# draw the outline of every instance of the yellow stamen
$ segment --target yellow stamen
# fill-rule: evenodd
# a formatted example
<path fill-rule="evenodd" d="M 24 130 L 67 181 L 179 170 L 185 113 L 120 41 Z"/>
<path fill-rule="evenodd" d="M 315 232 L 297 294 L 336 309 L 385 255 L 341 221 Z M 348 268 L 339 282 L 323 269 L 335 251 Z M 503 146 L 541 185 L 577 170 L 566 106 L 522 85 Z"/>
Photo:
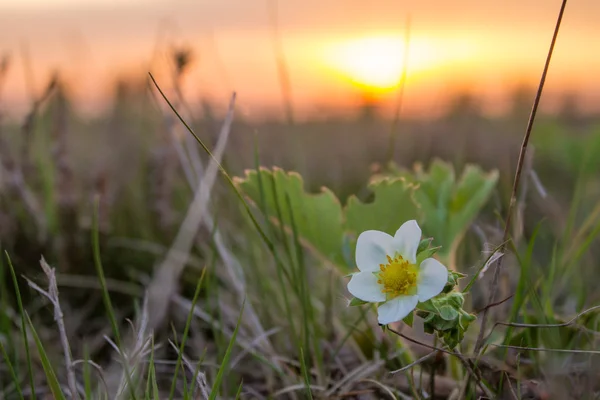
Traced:
<path fill-rule="evenodd" d="M 400 255 L 397 255 L 393 258 L 388 255 L 387 258 L 388 264 L 380 264 L 380 268 L 381 272 L 378 273 L 378 284 L 383 285 L 382 292 L 386 294 L 389 299 L 402 295 L 408 295 L 416 293 L 417 273 L 418 272 L 417 267 L 406 260 Z"/>

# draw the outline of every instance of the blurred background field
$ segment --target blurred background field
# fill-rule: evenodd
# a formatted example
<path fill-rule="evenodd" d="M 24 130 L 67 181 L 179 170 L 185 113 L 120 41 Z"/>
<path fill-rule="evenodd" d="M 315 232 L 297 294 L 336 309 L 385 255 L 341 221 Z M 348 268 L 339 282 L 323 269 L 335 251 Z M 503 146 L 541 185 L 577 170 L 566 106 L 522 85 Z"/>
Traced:
<path fill-rule="evenodd" d="M 443 1 L 396 5 L 391 2 L 283 2 L 131 2 L 0 2 L 0 187 L 0 248 L 9 254 L 17 274 L 42 283 L 41 256 L 55 269 L 73 357 L 97 360 L 110 387 L 116 355 L 102 335 L 111 335 L 96 271 L 92 240 L 94 205 L 97 200 L 100 255 L 120 331 L 132 331 L 124 319 L 143 320 L 144 289 L 153 285 L 193 201 L 198 172 L 207 174 L 209 159 L 161 98 L 146 74 L 152 72 L 161 88 L 208 148 L 215 151 L 232 91 L 238 93 L 235 114 L 221 163 L 232 178 L 258 165 L 301 173 L 307 192 L 329 187 L 344 204 L 351 195 L 369 202 L 368 180 L 392 162 L 407 168 L 439 158 L 454 165 L 457 177 L 468 163 L 500 172 L 497 186 L 460 245 L 456 268 L 470 277 L 501 239 L 517 158 L 558 5 L 533 1 L 486 5 L 465 0 L 449 6 Z M 283 398 L 308 398 L 306 387 L 315 386 L 314 395 L 382 398 L 385 389 L 345 378 L 352 374 L 386 383 L 400 399 L 403 392 L 418 397 L 408 378 L 390 379 L 386 372 L 406 364 L 403 358 L 385 359 L 399 344 L 383 335 L 369 318 L 345 307 L 345 280 L 306 250 L 307 281 L 314 293 L 299 292 L 293 315 L 263 297 L 277 267 L 225 180 L 220 175 L 210 193 L 209 219 L 196 233 L 174 291 L 165 279 L 167 316 L 149 322 L 156 334 L 156 369 L 149 367 L 147 346 L 132 363 L 142 375 L 154 370 L 162 398 L 166 398 L 178 353 L 166 341 L 182 334 L 199 276 L 206 271 L 198 306 L 206 313 L 193 320 L 184 353 L 206 373 L 209 387 L 217 380 L 245 296 L 247 309 L 233 353 L 236 363 L 220 386 L 222 398 L 233 398 L 239 386 L 243 398 L 268 398 L 276 392 Z M 530 146 L 511 236 L 517 256 L 506 256 L 510 293 L 532 294 L 514 321 L 561 322 L 600 301 L 597 290 L 600 220 L 600 79 L 594 74 L 600 59 L 589 47 L 600 35 L 600 7 L 594 1 L 580 1 L 568 10 Z M 592 398 L 598 390 L 593 356 L 494 354 L 489 381 L 508 370 L 522 398 L 547 398 L 552 391 L 571 398 Z M 29 393 L 17 303 L 5 257 L 2 261 L 0 337 L 21 378 L 9 379 L 7 364 L 0 364 L 2 398 L 17 398 L 16 386 Z M 582 322 L 583 329 L 557 328 L 518 337 L 529 346 L 597 349 L 596 315 Z M 65 368 L 48 304 L 19 277 L 22 299 L 57 371 Z M 438 369 L 437 397 L 447 399 L 463 377 L 448 362 Z M 486 305 L 489 272 L 474 288 L 471 308 L 478 311 Z M 239 282 L 217 270 L 230 264 L 230 256 L 238 260 L 245 277 Z M 49 384 L 38 357 L 34 354 L 35 386 L 47 391 Z M 175 379 L 180 397 L 195 376 L 188 364 L 187 378 Z M 85 394 L 90 373 L 78 369 L 77 376 Z M 510 301 L 494 315 L 497 320 L 508 320 Z M 273 281 L 272 293 L 296 292 Z M 309 328 L 295 333 L 294 322 Z M 423 369 L 435 376 L 435 365 Z M 330 313 L 340 313 L 329 326 Z M 59 380 L 66 386 L 66 377 L 58 371 Z"/>

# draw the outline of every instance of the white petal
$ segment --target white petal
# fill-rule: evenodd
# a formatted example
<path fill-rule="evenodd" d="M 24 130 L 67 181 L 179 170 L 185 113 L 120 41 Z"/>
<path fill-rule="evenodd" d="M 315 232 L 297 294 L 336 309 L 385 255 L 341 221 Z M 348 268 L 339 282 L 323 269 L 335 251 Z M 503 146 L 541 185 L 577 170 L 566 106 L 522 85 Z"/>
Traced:
<path fill-rule="evenodd" d="M 385 301 L 385 294 L 381 292 L 382 288 L 377 282 L 377 277 L 371 272 L 360 272 L 353 275 L 348 285 L 349 292 L 355 297 L 361 300 L 369 302 L 380 302 Z"/>
<path fill-rule="evenodd" d="M 380 270 L 380 264 L 386 264 L 387 260 L 386 256 L 394 256 L 395 250 L 393 244 L 393 237 L 384 232 L 373 230 L 369 230 L 360 234 L 357 241 L 356 252 L 356 263 L 359 270 L 364 271 L 376 272 Z"/>
<path fill-rule="evenodd" d="M 394 238 L 394 247 L 396 251 L 412 264 L 416 263 L 416 254 L 421 238 L 421 229 L 415 220 L 411 220 L 404 223 L 396 232 Z"/>
<path fill-rule="evenodd" d="M 399 296 L 383 304 L 378 307 L 378 322 L 382 325 L 386 325 L 404 319 L 416 306 L 418 302 L 418 296 L 414 295 L 415 296 Z"/>
<path fill-rule="evenodd" d="M 428 258 L 421 263 L 420 268 L 417 285 L 417 292 L 419 301 L 423 302 L 437 295 L 442 291 L 448 280 L 448 271 L 446 267 L 434 258 Z"/>

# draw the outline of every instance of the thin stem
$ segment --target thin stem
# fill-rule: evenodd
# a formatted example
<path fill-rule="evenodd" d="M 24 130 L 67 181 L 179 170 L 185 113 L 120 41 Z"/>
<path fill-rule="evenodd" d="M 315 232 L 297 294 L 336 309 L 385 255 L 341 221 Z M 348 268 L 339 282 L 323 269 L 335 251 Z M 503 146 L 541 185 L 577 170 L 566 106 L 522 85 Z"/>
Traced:
<path fill-rule="evenodd" d="M 499 252 L 504 252 L 508 238 L 512 219 L 513 210 L 516 203 L 518 190 L 528 145 L 538 108 L 540 102 L 550 63 L 559 31 L 567 1 L 563 0 L 558 16 L 550 46 L 546 59 L 543 71 L 534 101 L 530 116 L 527 125 L 526 130 L 521 147 L 512 190 L 503 236 L 503 245 Z M 490 287 L 490 292 L 488 300 L 488 304 L 492 304 L 496 295 L 500 273 L 502 267 L 503 257 L 497 260 L 493 277 Z M 475 353 L 479 353 L 482 348 L 483 344 L 484 333 L 486 329 L 488 314 L 490 307 L 486 307 L 483 312 L 481 326 L 475 347 Z"/>

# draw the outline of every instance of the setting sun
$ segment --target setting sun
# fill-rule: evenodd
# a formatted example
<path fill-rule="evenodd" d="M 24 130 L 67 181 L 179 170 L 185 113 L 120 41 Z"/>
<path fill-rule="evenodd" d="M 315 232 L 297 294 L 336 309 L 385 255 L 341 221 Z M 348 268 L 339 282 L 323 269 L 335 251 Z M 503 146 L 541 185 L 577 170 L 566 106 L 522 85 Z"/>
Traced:
<path fill-rule="evenodd" d="M 411 37 L 407 50 L 405 35 L 401 33 L 387 33 L 379 34 L 375 33 L 370 35 L 354 38 L 341 38 L 321 44 L 321 60 L 325 68 L 333 75 L 360 88 L 364 92 L 370 94 L 380 94 L 393 90 L 399 86 L 404 68 L 410 81 L 414 82 L 415 78 L 419 78 L 426 72 L 428 76 L 435 71 L 452 69 L 452 64 L 469 58 L 473 54 L 473 41 L 466 41 L 462 38 L 450 40 L 435 40 L 427 36 L 417 35 Z"/>
<path fill-rule="evenodd" d="M 331 44 L 326 50 L 325 57 L 328 67 L 336 73 L 356 85 L 373 90 L 383 91 L 395 88 L 400 82 L 403 68 L 413 64 L 412 55 L 408 57 L 407 63 L 404 59 L 405 53 L 405 42 L 403 36 L 369 36 Z"/>
<path fill-rule="evenodd" d="M 341 45 L 333 55 L 337 61 L 340 72 L 356 84 L 370 87 L 376 89 L 389 89 L 397 86 L 400 80 L 403 66 L 404 43 L 392 37 L 369 37 L 350 41 Z"/>

